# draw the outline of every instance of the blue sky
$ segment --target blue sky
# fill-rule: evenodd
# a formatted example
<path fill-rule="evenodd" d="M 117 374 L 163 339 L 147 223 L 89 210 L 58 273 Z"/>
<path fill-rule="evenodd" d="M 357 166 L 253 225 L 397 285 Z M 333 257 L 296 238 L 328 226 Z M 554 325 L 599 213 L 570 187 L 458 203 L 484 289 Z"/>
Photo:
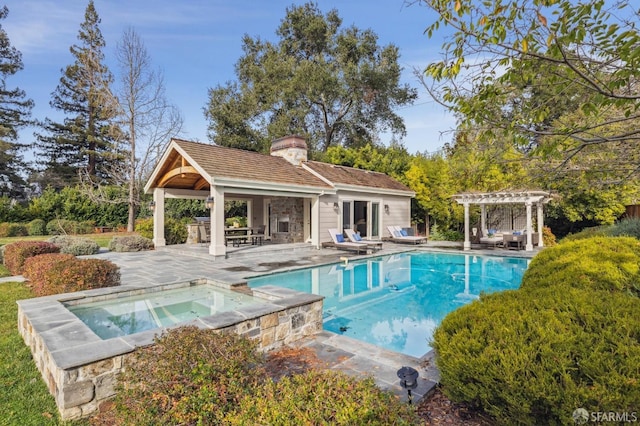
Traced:
<path fill-rule="evenodd" d="M 241 42 L 244 34 L 276 42 L 275 31 L 284 17 L 286 8 L 303 1 L 261 0 L 93 0 L 101 21 L 100 27 L 107 45 L 105 51 L 106 61 L 115 74 L 114 49 L 125 28 L 133 27 L 143 40 L 156 67 L 164 72 L 167 96 L 171 102 L 179 107 L 185 119 L 184 139 L 207 141 L 207 122 L 202 112 L 208 100 L 208 89 L 235 79 L 234 65 L 242 55 Z M 317 4 L 324 14 L 331 9 L 337 9 L 345 27 L 352 25 L 362 29 L 370 28 L 378 35 L 380 45 L 394 44 L 400 48 L 400 64 L 404 68 L 403 81 L 418 89 L 419 98 L 414 105 L 397 111 L 405 120 L 407 135 L 402 141 L 410 152 L 435 152 L 451 139 L 456 119 L 432 100 L 413 75 L 414 68 L 422 69 L 437 57 L 443 40 L 437 38 L 429 39 L 422 33 L 433 19 L 432 12 L 418 4 L 407 5 L 403 0 L 354 0 L 330 1 L 318 0 Z M 21 87 L 36 103 L 33 113 L 34 118 L 61 117 L 49 105 L 50 95 L 58 83 L 62 69 L 74 61 L 68 48 L 77 42 L 77 36 L 87 3 L 83 0 L 6 0 L 10 15 L 1 24 L 8 34 L 12 44 L 23 53 L 24 70 L 9 79 L 8 87 Z M 20 136 L 21 142 L 33 142 L 33 129 L 25 129 Z M 389 143 L 389 135 L 381 135 L 381 141 Z"/>

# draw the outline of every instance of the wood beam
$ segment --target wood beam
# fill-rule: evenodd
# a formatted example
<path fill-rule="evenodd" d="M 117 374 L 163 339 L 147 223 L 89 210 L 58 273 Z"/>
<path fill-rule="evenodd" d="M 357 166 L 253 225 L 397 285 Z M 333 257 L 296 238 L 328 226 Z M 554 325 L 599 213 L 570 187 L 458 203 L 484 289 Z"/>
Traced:
<path fill-rule="evenodd" d="M 157 187 L 164 187 L 169 181 L 178 176 L 190 174 L 194 174 L 199 175 L 198 171 L 194 167 L 190 166 L 183 167 L 179 167 L 171 170 L 166 173 L 160 178 Z"/>

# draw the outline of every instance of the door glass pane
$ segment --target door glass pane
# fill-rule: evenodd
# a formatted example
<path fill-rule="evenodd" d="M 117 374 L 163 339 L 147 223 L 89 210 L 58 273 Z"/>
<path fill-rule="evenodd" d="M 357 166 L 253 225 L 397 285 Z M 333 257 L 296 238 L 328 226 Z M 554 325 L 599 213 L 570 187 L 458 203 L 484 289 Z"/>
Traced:
<path fill-rule="evenodd" d="M 371 221 L 372 221 L 371 225 L 371 229 L 372 237 L 378 237 L 379 235 L 379 203 L 372 203 Z"/>
<path fill-rule="evenodd" d="M 343 204 L 342 219 L 343 229 L 350 229 L 351 227 L 351 202 L 347 201 L 346 200 Z"/>
<path fill-rule="evenodd" d="M 367 237 L 367 206 L 368 202 L 364 201 L 354 201 L 353 206 L 353 217 L 355 229 L 360 235 L 362 237 Z"/>

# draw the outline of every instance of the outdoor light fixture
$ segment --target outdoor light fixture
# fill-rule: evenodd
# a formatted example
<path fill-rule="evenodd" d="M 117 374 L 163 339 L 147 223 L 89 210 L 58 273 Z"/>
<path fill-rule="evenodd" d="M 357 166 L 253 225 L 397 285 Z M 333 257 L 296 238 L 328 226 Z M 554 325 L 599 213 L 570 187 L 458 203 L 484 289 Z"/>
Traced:
<path fill-rule="evenodd" d="M 206 199 L 206 200 L 205 204 L 208 209 L 211 209 L 213 206 L 214 202 L 214 198 L 212 196 L 208 196 Z"/>
<path fill-rule="evenodd" d="M 419 376 L 418 371 L 411 367 L 404 366 L 397 371 L 397 375 L 400 379 L 400 387 L 407 389 L 408 395 L 408 403 L 412 405 L 412 395 L 411 390 L 417 388 L 418 385 L 417 380 Z"/>
<path fill-rule="evenodd" d="M 156 207 L 156 203 L 155 201 L 151 201 L 149 204 L 149 209 L 153 212 L 154 212 Z"/>
<path fill-rule="evenodd" d="M 389 205 L 387 204 L 384 205 L 384 210 L 386 214 L 389 214 Z"/>
<path fill-rule="evenodd" d="M 334 202 L 333 204 L 333 208 L 336 210 L 340 209 L 339 208 L 339 206 L 338 202 Z"/>

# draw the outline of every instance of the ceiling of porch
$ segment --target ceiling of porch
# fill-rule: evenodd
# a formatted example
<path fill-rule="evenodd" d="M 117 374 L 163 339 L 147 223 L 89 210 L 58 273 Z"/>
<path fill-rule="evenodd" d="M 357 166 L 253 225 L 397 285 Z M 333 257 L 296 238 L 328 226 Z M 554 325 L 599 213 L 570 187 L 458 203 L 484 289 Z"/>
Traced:
<path fill-rule="evenodd" d="M 154 186 L 161 188 L 190 189 L 193 190 L 203 190 L 209 188 L 209 182 L 180 154 L 174 149 L 162 166 L 157 176 Z"/>

